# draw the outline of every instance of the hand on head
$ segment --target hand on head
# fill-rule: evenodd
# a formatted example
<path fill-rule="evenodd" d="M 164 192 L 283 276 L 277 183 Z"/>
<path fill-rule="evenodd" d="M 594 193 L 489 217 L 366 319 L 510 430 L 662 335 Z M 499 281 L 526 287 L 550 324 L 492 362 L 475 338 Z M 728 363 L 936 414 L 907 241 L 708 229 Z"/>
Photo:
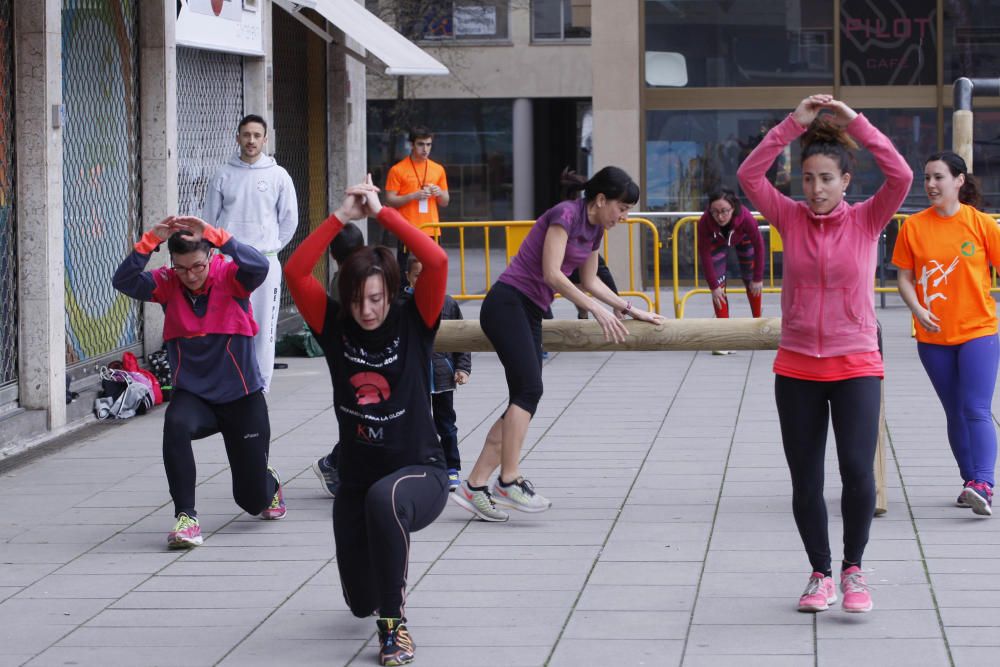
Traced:
<path fill-rule="evenodd" d="M 204 229 L 207 223 L 199 218 L 192 216 L 168 216 L 167 218 L 153 225 L 150 231 L 161 240 L 165 241 L 173 234 L 179 232 L 184 232 L 194 241 L 200 240 Z"/>
<path fill-rule="evenodd" d="M 851 122 L 858 114 L 844 102 L 834 99 L 832 95 L 824 94 L 814 94 L 802 100 L 793 112 L 794 119 L 802 126 L 808 127 L 822 110 L 828 110 L 838 125 L 844 126 Z"/>

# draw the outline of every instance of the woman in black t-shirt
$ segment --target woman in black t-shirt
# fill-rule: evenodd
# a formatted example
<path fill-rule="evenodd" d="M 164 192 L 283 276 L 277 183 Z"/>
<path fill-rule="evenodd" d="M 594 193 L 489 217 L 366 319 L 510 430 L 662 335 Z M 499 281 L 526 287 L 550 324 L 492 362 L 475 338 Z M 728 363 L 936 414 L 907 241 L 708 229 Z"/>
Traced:
<path fill-rule="evenodd" d="M 381 665 L 402 665 L 414 660 L 414 645 L 405 625 L 405 590 L 411 532 L 429 526 L 443 510 L 449 489 L 443 453 L 433 423 L 427 382 L 434 337 L 439 324 L 447 277 L 447 255 L 434 241 L 412 226 L 394 209 L 380 206 L 376 187 L 369 182 L 349 188 L 341 207 L 304 241 L 286 263 L 285 276 L 296 305 L 324 350 L 333 383 L 335 412 L 339 423 L 340 448 L 337 465 L 342 482 L 332 510 L 337 561 L 345 598 L 353 614 L 363 618 L 377 612 Z M 395 302 L 399 287 L 399 268 L 393 253 L 386 247 L 364 247 L 351 254 L 339 271 L 339 303 L 330 298 L 311 272 L 345 221 L 372 215 L 407 246 L 425 267 L 412 299 L 403 305 Z"/>

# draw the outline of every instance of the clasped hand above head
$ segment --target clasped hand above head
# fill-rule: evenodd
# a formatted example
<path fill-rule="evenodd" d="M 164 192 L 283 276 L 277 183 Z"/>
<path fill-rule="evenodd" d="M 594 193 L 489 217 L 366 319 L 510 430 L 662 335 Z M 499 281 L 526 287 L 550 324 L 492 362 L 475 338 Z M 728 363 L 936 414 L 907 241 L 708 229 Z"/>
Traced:
<path fill-rule="evenodd" d="M 379 188 L 373 184 L 371 174 L 367 174 L 365 182 L 346 188 L 345 197 L 340 206 L 335 213 L 336 217 L 342 222 L 346 222 L 371 216 L 377 216 L 383 207 L 378 197 Z"/>
<path fill-rule="evenodd" d="M 835 99 L 830 94 L 814 94 L 802 100 L 793 112 L 793 117 L 802 127 L 808 127 L 823 110 L 829 111 L 835 123 L 843 127 L 850 123 L 858 114 L 845 103 Z"/>
<path fill-rule="evenodd" d="M 152 226 L 150 231 L 162 241 L 166 240 L 175 233 L 184 231 L 191 241 L 198 241 L 203 237 L 203 233 L 208 224 L 203 220 L 194 216 L 170 216 Z"/>

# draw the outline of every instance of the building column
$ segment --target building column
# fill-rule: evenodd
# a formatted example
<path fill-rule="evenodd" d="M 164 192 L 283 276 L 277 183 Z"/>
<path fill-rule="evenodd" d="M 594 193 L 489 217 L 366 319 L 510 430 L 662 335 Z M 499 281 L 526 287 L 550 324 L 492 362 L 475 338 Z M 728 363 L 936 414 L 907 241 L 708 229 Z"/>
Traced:
<path fill-rule="evenodd" d="M 513 215 L 515 220 L 530 220 L 536 217 L 534 205 L 533 107 L 531 98 L 516 98 L 513 103 L 512 123 L 513 130 Z"/>
<path fill-rule="evenodd" d="M 363 52 L 362 47 L 346 37 L 342 31 L 328 23 L 328 31 L 333 37 L 333 42 L 328 45 L 328 159 L 329 181 L 328 198 L 330 213 L 338 207 L 348 186 L 362 182 L 367 173 L 366 88 L 366 66 L 354 58 L 347 55 L 341 45 L 345 45 L 357 52 Z M 361 228 L 367 242 L 379 241 L 383 238 L 378 230 L 368 230 L 367 220 L 359 220 L 354 222 Z"/>
<path fill-rule="evenodd" d="M 142 229 L 147 230 L 164 218 L 178 213 L 178 174 L 177 81 L 175 32 L 176 22 L 176 9 L 172 3 L 163 3 L 158 11 L 139 11 L 140 67 L 140 115 L 142 202 Z M 144 336 L 144 354 L 148 355 L 162 347 L 163 308 L 146 303 L 143 308 Z M 167 253 L 161 252 L 152 255 L 147 268 L 154 269 L 167 264 Z M 148 8 L 156 8 L 155 2 Z"/>
<path fill-rule="evenodd" d="M 594 2 L 592 6 L 592 33 L 591 40 L 594 114 L 593 145 L 594 171 L 611 164 L 622 168 L 639 184 L 645 180 L 640 172 L 641 139 L 640 124 L 642 83 L 639 76 L 640 66 L 641 26 L 639 22 L 639 3 Z M 628 266 L 627 229 L 623 224 L 609 233 L 607 261 L 618 285 L 628 285 Z M 641 277 L 640 234 L 634 234 L 634 261 L 632 269 L 637 277 Z"/>
<path fill-rule="evenodd" d="M 267 122 L 269 130 L 266 150 L 271 156 L 277 151 L 277 138 L 273 134 L 273 62 L 272 3 L 268 0 L 259 3 L 258 9 L 261 13 L 261 25 L 264 57 L 243 56 L 244 113 L 261 115 Z M 232 132 L 236 135 L 236 127 Z"/>
<path fill-rule="evenodd" d="M 18 229 L 19 369 L 19 402 L 23 408 L 47 411 L 49 430 L 66 424 L 65 384 L 65 286 L 63 252 L 64 242 L 62 156 L 61 0 L 14 0 L 16 149 Z"/>

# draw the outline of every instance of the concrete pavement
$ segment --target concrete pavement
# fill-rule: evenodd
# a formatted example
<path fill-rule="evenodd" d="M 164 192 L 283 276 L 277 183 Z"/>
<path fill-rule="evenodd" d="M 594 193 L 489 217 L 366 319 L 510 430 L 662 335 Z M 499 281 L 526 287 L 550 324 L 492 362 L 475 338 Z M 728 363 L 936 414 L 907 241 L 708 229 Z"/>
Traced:
<path fill-rule="evenodd" d="M 545 368 L 545 395 L 529 433 L 523 469 L 554 507 L 541 515 L 515 514 L 508 524 L 484 524 L 450 503 L 436 524 L 414 535 L 407 609 L 420 665 L 770 665 L 980 665 L 1000 651 L 1000 517 L 986 520 L 951 506 L 962 485 L 947 445 L 943 413 L 916 356 L 905 308 L 894 298 L 879 312 L 886 338 L 889 512 L 875 521 L 864 565 L 874 589 L 875 611 L 851 616 L 836 608 L 815 616 L 794 610 L 810 569 L 790 515 L 790 482 L 782 453 L 773 397 L 772 352 L 744 352 L 722 357 L 701 353 L 564 353 L 551 355 Z M 285 479 L 289 516 L 278 523 L 243 515 L 233 502 L 222 440 L 214 436 L 195 445 L 199 468 L 198 506 L 206 543 L 190 552 L 167 552 L 164 539 L 173 521 L 159 452 L 163 409 L 121 424 L 89 430 L 67 448 L 0 473 L 0 665 L 376 665 L 373 621 L 354 619 L 344 607 L 334 559 L 329 500 L 309 467 L 331 447 L 336 427 L 324 360 L 289 359 L 290 369 L 276 372 L 271 398 L 272 459 Z M 475 354 L 471 382 L 457 393 L 462 454 L 470 467 L 490 425 L 506 404 L 502 370 L 493 354 Z M 840 556 L 839 485 L 832 436 L 827 454 L 827 495 L 835 560 Z M 692 299 L 688 317 L 710 315 L 708 300 Z M 560 302 L 557 317 L 574 317 L 572 307 Z M 764 312 L 778 312 L 777 298 L 768 296 Z M 466 303 L 466 317 L 476 317 L 477 303 Z M 748 314 L 736 296 L 735 315 Z"/>

